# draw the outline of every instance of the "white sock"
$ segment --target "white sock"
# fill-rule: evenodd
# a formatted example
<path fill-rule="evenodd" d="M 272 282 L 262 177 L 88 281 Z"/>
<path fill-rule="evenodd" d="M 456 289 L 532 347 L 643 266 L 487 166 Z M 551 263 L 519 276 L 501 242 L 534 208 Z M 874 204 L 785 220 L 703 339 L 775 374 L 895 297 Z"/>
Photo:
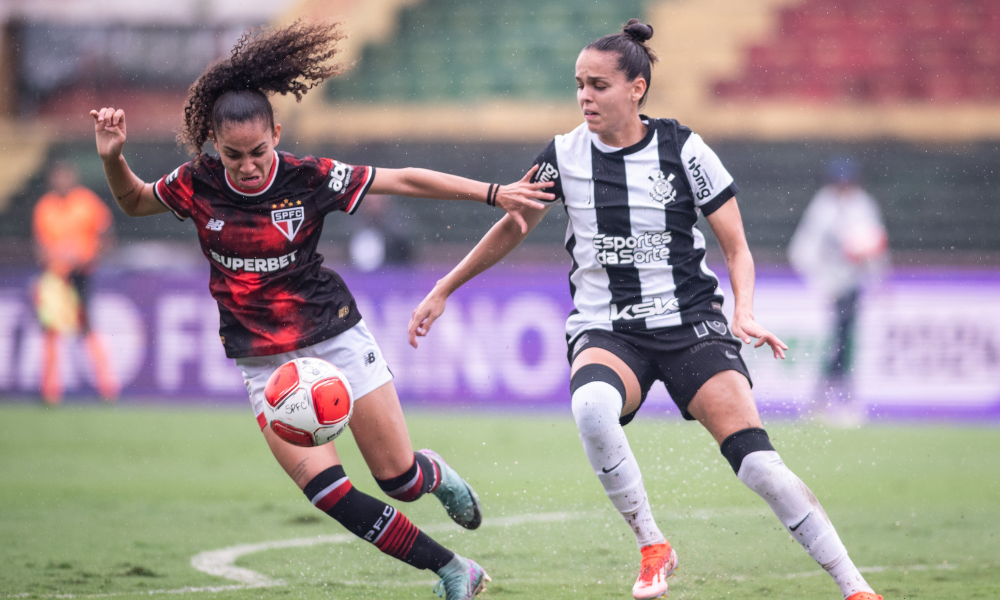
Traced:
<path fill-rule="evenodd" d="M 743 459 L 737 476 L 744 484 L 763 498 L 792 535 L 813 559 L 817 561 L 834 579 L 845 598 L 857 592 L 873 592 L 851 560 L 836 531 L 819 502 L 805 483 L 789 470 L 776 451 L 757 451 L 746 455 Z"/>
<path fill-rule="evenodd" d="M 665 543 L 665 539 L 655 523 L 644 488 L 641 473 L 619 420 L 622 403 L 621 395 L 611 384 L 595 380 L 580 387 L 572 395 L 572 409 L 587 457 L 613 505 L 623 516 L 635 535 L 640 548 L 653 544 Z"/>

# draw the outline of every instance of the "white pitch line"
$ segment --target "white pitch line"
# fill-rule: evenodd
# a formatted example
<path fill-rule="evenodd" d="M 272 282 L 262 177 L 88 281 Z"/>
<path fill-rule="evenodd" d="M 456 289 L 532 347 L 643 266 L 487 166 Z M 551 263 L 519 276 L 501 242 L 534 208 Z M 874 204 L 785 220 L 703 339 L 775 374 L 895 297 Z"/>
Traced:
<path fill-rule="evenodd" d="M 251 570 L 235 566 L 235 562 L 242 556 L 268 550 L 352 542 L 357 538 L 349 533 L 240 545 L 200 553 L 192 558 L 191 566 L 201 572 L 220 577 L 251 587 L 267 587 L 286 585 L 282 580 L 276 580 Z M 554 513 L 528 514 L 484 519 L 482 527 L 506 527 L 532 523 L 565 521 L 585 517 L 583 513 L 552 512 Z M 456 526 L 451 523 L 440 523 L 421 528 L 426 532 L 434 532 L 452 529 Z"/>

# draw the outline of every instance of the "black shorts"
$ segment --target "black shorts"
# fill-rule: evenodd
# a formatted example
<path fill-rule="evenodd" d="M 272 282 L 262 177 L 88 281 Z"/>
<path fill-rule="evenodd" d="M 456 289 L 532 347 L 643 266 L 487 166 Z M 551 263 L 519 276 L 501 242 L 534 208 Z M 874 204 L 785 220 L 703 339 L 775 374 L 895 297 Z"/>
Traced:
<path fill-rule="evenodd" d="M 734 370 L 744 375 L 752 387 L 752 382 L 747 368 L 740 354 L 741 342 L 731 334 L 724 320 L 714 320 L 649 331 L 617 332 L 594 329 L 585 331 L 569 344 L 568 358 L 571 364 L 577 355 L 586 348 L 602 348 L 621 358 L 637 377 L 642 392 L 640 409 L 654 381 L 661 380 L 685 419 L 695 420 L 686 409 L 701 386 L 717 373 L 728 370 Z M 620 418 L 621 425 L 628 424 L 639 410 Z"/>

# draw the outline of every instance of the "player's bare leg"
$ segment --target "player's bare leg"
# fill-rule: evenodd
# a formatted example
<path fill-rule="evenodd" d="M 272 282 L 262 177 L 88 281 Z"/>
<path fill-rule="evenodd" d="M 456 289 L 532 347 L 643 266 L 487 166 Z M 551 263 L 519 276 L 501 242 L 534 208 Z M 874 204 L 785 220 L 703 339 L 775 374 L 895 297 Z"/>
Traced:
<path fill-rule="evenodd" d="M 89 331 L 85 339 L 94 367 L 98 391 L 105 401 L 112 402 L 117 401 L 120 391 L 120 386 L 110 362 L 106 346 L 98 333 L 94 331 Z"/>
<path fill-rule="evenodd" d="M 688 410 L 713 436 L 741 481 L 765 500 L 788 531 L 802 546 L 834 579 L 845 598 L 852 600 L 874 600 L 878 598 L 852 562 L 836 531 L 819 502 L 806 485 L 786 466 L 771 445 L 766 433 L 761 427 L 761 422 L 747 378 L 737 371 L 727 370 L 716 374 L 700 388 L 688 406 Z"/>
<path fill-rule="evenodd" d="M 640 573 L 633 588 L 633 596 L 638 599 L 659 598 L 667 592 L 667 577 L 672 575 L 677 565 L 677 556 L 658 528 L 652 515 L 639 468 L 618 418 L 638 409 L 641 402 L 641 389 L 637 377 L 622 359 L 607 350 L 599 348 L 588 348 L 580 352 L 573 363 L 571 378 L 572 409 L 587 457 L 613 505 L 620 512 L 635 535 L 642 557 Z"/>
<path fill-rule="evenodd" d="M 469 529 L 476 529 L 482 522 L 481 504 L 475 491 L 434 450 L 413 451 L 399 399 L 392 382 L 388 382 L 355 401 L 354 413 L 349 425 L 363 457 L 383 491 L 392 498 L 408 502 L 414 501 L 426 493 L 432 493 L 441 501 L 449 515 L 456 523 Z"/>
<path fill-rule="evenodd" d="M 41 394 L 45 404 L 54 405 L 60 403 L 62 396 L 62 391 L 59 358 L 59 333 L 53 330 L 45 330 L 44 352 L 41 387 Z"/>

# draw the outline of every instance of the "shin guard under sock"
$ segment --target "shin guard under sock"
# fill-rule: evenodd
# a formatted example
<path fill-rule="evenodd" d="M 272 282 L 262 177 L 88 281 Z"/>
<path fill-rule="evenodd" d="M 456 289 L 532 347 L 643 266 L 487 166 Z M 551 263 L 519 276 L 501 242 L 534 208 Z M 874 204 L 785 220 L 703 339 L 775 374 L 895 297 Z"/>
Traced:
<path fill-rule="evenodd" d="M 419 569 L 429 569 L 436 572 L 450 561 L 455 554 L 439 544 L 412 524 L 405 515 L 388 505 L 353 488 L 342 467 L 338 465 L 329 468 L 316 476 L 304 487 L 304 493 L 315 506 L 329 515 L 354 534 L 373 544 L 381 551 Z"/>
<path fill-rule="evenodd" d="M 620 512 L 635 535 L 639 547 L 662 543 L 665 539 L 656 524 L 651 511 L 640 471 L 618 418 L 623 405 L 624 385 L 612 369 L 603 365 L 591 364 L 579 369 L 572 379 L 572 409 L 586 454 L 590 463 L 613 505 Z"/>
<path fill-rule="evenodd" d="M 846 549 L 821 505 L 806 485 L 785 464 L 771 445 L 764 429 L 752 428 L 739 431 L 724 440 L 721 449 L 743 483 L 763 498 L 796 541 L 834 578 L 845 598 L 859 591 L 873 592 L 848 556 Z"/>

